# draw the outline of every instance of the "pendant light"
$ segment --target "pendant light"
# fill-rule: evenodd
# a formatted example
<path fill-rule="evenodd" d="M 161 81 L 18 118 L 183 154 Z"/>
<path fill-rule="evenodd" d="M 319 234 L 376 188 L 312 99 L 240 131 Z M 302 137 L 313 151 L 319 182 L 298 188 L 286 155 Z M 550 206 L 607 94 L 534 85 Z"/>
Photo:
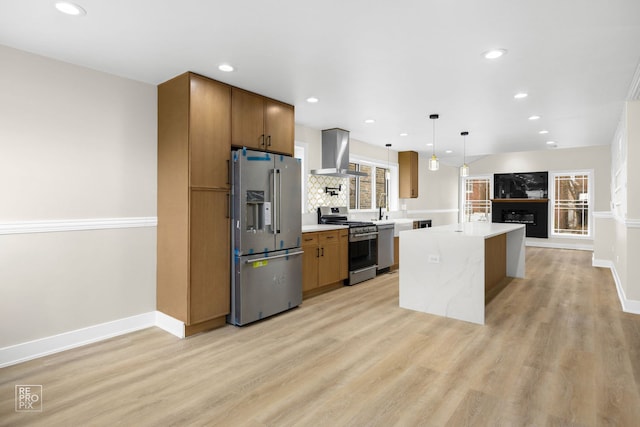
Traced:
<path fill-rule="evenodd" d="M 466 163 L 466 137 L 469 133 L 468 131 L 465 131 L 461 132 L 461 136 L 463 136 L 463 164 L 461 168 L 460 169 L 460 176 L 463 177 L 467 177 L 469 174 L 469 167 Z"/>
<path fill-rule="evenodd" d="M 428 117 L 433 120 L 433 145 L 432 156 L 428 163 L 428 166 L 429 170 L 433 171 L 437 171 L 439 168 L 439 161 L 435 154 L 435 120 L 439 118 L 439 114 L 432 114 Z"/>
<path fill-rule="evenodd" d="M 390 143 L 385 144 L 385 145 L 387 148 L 387 168 L 385 173 L 385 177 L 388 182 L 390 179 L 390 166 L 389 153 L 390 147 L 393 145 Z"/>

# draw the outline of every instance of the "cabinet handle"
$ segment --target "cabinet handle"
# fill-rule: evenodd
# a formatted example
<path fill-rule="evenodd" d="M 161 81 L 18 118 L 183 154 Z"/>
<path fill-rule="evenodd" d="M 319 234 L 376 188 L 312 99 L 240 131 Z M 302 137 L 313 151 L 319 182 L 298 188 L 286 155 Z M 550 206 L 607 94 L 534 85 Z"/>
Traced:
<path fill-rule="evenodd" d="M 230 194 L 228 193 L 226 193 L 227 206 L 226 211 L 226 218 L 229 219 L 230 217 Z"/>
<path fill-rule="evenodd" d="M 321 255 L 323 258 L 324 254 L 324 248 L 325 247 L 321 248 Z"/>
<path fill-rule="evenodd" d="M 316 257 L 319 258 L 320 254 L 320 249 L 318 248 L 316 248 Z"/>
<path fill-rule="evenodd" d="M 263 133 L 260 138 L 261 140 L 261 141 L 260 145 L 264 147 L 265 145 L 265 136 Z"/>
<path fill-rule="evenodd" d="M 267 138 L 267 145 L 270 146 L 271 146 L 271 135 L 268 135 Z"/>
<path fill-rule="evenodd" d="M 326 236 L 327 239 L 332 239 L 336 236 Z"/>

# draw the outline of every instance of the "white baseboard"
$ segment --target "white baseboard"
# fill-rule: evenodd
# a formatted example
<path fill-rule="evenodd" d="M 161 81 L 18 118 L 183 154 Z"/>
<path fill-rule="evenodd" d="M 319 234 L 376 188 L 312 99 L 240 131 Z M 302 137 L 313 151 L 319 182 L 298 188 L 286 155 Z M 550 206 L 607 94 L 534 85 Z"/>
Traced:
<path fill-rule="evenodd" d="M 124 334 L 151 327 L 156 325 L 157 312 L 153 311 L 138 315 L 112 321 L 27 342 L 7 347 L 0 348 L 0 368 L 12 365 L 55 353 L 96 342 Z"/>
<path fill-rule="evenodd" d="M 182 321 L 178 320 L 159 311 L 156 311 L 156 321 L 155 326 L 156 326 L 166 331 L 179 338 L 185 338 L 185 325 Z"/>
<path fill-rule="evenodd" d="M 636 314 L 640 314 L 640 301 L 628 299 L 626 296 L 614 263 L 611 261 L 598 259 L 592 258 L 592 265 L 595 267 L 609 268 L 612 274 L 616 287 L 617 292 L 623 311 L 629 313 Z"/>
<path fill-rule="evenodd" d="M 535 240 L 531 240 L 527 239 L 524 245 L 531 247 L 538 247 L 560 249 L 581 250 L 588 251 L 593 251 L 593 245 L 591 244 L 552 243 Z"/>

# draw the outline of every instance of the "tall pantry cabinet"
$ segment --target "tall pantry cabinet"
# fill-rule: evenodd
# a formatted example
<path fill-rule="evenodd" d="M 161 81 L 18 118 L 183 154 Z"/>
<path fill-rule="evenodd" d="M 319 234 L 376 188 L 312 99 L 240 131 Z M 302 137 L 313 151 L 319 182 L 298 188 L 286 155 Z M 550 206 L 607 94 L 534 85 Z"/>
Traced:
<path fill-rule="evenodd" d="M 185 73 L 158 86 L 158 199 L 157 310 L 184 322 L 186 336 L 222 325 L 230 309 L 229 271 L 230 267 L 230 240 L 229 207 L 230 199 L 229 166 L 231 143 L 231 86 L 191 73 Z"/>

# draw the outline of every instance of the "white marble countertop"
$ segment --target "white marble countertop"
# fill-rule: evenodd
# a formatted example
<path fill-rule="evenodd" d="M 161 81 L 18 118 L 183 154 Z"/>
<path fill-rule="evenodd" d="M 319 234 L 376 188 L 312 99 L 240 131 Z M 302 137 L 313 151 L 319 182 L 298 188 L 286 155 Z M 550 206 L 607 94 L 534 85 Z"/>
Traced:
<path fill-rule="evenodd" d="M 349 227 L 345 225 L 336 225 L 318 224 L 314 224 L 312 225 L 303 225 L 302 228 L 302 233 L 325 231 L 326 231 L 342 229 L 346 229 Z"/>
<path fill-rule="evenodd" d="M 506 233 L 505 273 L 507 277 L 525 277 L 525 226 L 520 224 L 482 223 L 453 224 L 429 228 L 401 231 L 400 238 L 399 303 L 400 307 L 467 321 L 484 325 L 485 307 L 485 295 L 486 241 L 491 237 Z"/>
<path fill-rule="evenodd" d="M 432 235 L 435 234 L 449 234 L 453 237 L 462 236 L 467 237 L 471 236 L 484 238 L 486 239 L 501 234 L 507 233 L 514 230 L 525 228 L 525 225 L 521 224 L 494 223 L 486 222 L 471 222 L 473 223 L 452 224 L 434 227 L 408 230 L 402 231 L 401 237 L 405 233 L 428 233 Z"/>

